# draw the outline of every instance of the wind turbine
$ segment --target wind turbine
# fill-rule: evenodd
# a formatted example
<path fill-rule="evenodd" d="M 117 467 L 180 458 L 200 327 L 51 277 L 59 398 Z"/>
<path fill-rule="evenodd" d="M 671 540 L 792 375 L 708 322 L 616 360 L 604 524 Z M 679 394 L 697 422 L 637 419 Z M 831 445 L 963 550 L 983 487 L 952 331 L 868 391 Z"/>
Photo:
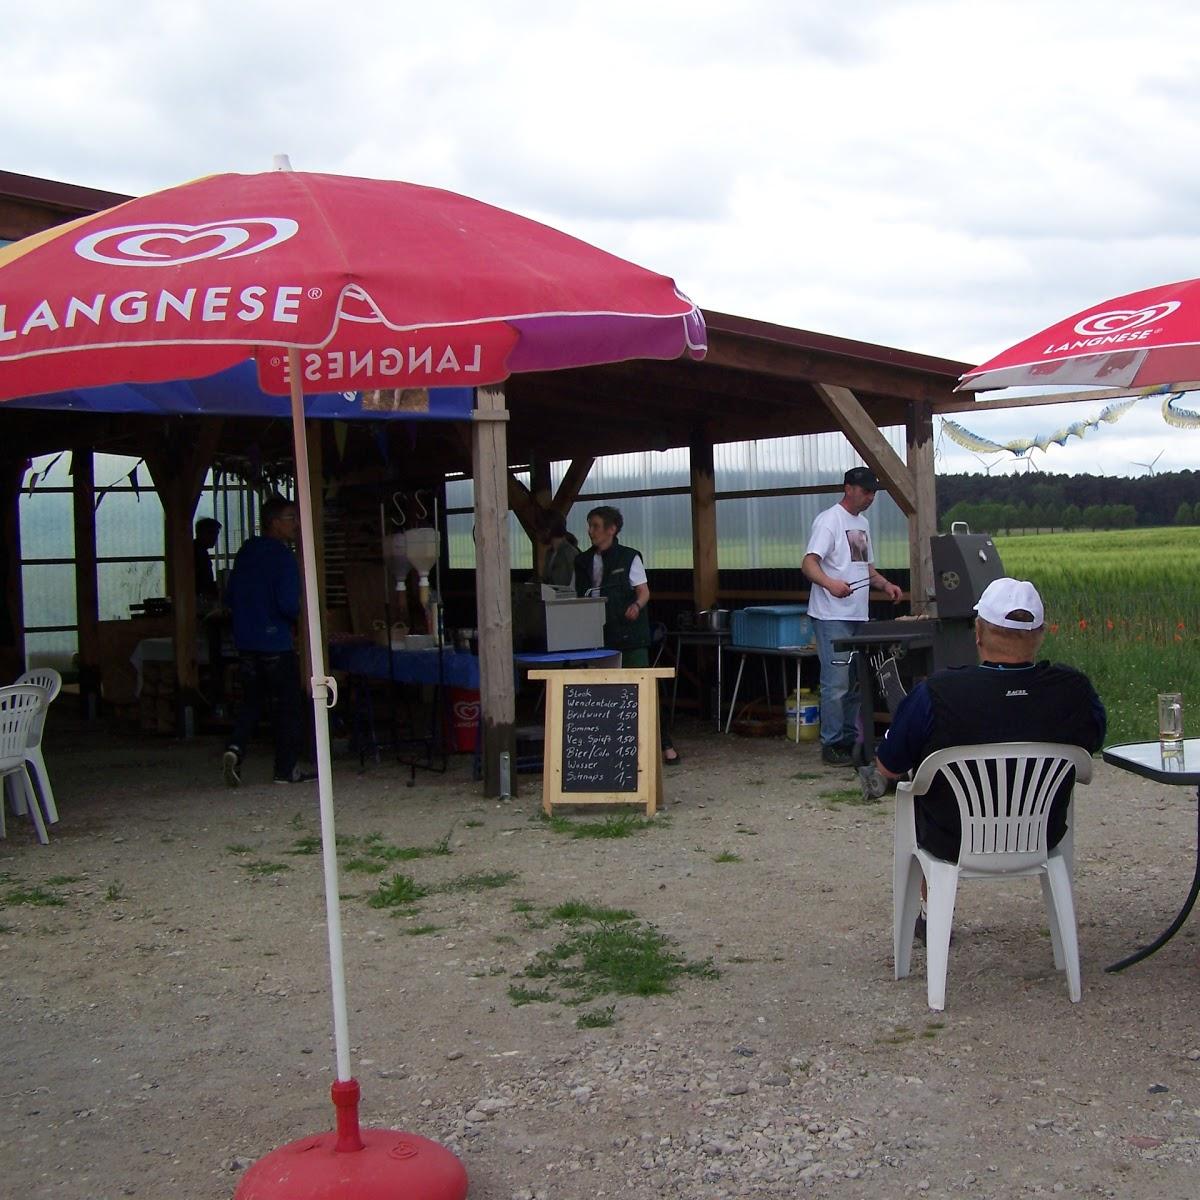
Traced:
<path fill-rule="evenodd" d="M 1138 462 L 1131 460 L 1131 465 L 1138 465 L 1146 468 L 1150 477 L 1154 477 L 1156 474 L 1154 467 L 1165 452 L 1165 447 L 1154 458 L 1151 462 L 1147 463 Z"/>

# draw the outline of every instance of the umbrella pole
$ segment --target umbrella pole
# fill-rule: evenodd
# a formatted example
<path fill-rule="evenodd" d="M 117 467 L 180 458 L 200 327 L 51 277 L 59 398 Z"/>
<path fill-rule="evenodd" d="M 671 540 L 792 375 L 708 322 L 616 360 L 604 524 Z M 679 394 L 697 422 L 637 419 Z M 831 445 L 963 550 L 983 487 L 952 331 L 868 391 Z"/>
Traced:
<path fill-rule="evenodd" d="M 351 1081 L 347 1009 L 340 911 L 328 715 L 329 697 L 337 698 L 335 681 L 327 675 L 317 583 L 315 540 L 299 351 L 288 348 L 298 513 L 301 525 L 301 550 L 311 672 L 311 692 L 313 701 L 324 880 L 335 1039 L 337 1081 Z"/>

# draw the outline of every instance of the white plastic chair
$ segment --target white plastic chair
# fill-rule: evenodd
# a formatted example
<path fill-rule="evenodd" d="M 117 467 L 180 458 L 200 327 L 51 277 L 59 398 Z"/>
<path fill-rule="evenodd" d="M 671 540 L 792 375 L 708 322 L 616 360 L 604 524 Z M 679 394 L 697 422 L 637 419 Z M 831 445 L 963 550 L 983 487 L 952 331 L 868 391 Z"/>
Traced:
<path fill-rule="evenodd" d="M 6 784 L 11 778 L 35 827 L 39 841 L 48 845 L 48 837 L 40 806 L 28 771 L 26 753 L 31 727 L 45 709 L 47 693 L 42 688 L 30 685 L 15 685 L 0 688 L 0 779 Z M 0 802 L 0 837 L 5 835 L 3 804 Z"/>
<path fill-rule="evenodd" d="M 1056 848 L 1047 851 L 1047 825 L 1053 799 L 1073 768 L 1077 784 L 1090 782 L 1093 764 L 1087 752 L 1075 746 L 1035 742 L 956 746 L 930 754 L 919 766 L 912 781 L 897 785 L 894 855 L 894 959 L 896 980 L 909 975 L 915 923 L 920 911 L 920 882 L 923 874 L 928 886 L 926 931 L 928 1007 L 943 1010 L 952 919 L 959 880 L 1040 876 L 1047 911 L 1055 968 L 1066 971 L 1070 1000 L 1078 1002 L 1081 996 L 1080 967 L 1072 888 L 1074 839 L 1070 829 Z M 963 831 L 958 864 L 940 860 L 916 845 L 914 797 L 924 795 L 938 773 L 945 778 L 957 799 Z"/>
<path fill-rule="evenodd" d="M 57 698 L 62 686 L 62 677 L 58 671 L 48 666 L 27 671 L 16 680 L 15 684 L 27 684 L 43 688 L 47 694 L 46 703 L 34 723 L 26 753 L 27 761 L 34 784 L 41 797 L 47 823 L 58 823 L 59 817 L 41 746 L 48 706 Z"/>

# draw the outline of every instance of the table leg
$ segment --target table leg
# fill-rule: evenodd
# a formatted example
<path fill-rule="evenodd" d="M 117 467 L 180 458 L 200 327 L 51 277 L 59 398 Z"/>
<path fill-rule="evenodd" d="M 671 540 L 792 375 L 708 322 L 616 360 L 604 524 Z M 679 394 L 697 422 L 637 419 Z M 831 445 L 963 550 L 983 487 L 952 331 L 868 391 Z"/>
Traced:
<path fill-rule="evenodd" d="M 1169 927 L 1152 943 L 1120 961 L 1105 968 L 1106 973 L 1118 972 L 1152 955 L 1176 934 L 1190 914 L 1200 893 L 1200 787 L 1197 791 L 1197 858 L 1195 871 L 1191 887 L 1183 908 Z"/>
<path fill-rule="evenodd" d="M 740 687 L 740 683 L 745 662 L 746 654 L 742 653 L 740 659 L 734 690 L 731 700 L 728 717 L 725 726 L 725 732 L 727 735 L 730 731 L 732 719 L 736 706 L 736 702 Z"/>
<path fill-rule="evenodd" d="M 716 717 L 716 726 L 718 733 L 721 729 L 721 719 L 723 688 L 723 658 L 724 648 L 718 640 L 716 647 L 717 663 L 717 694 Z"/>
<path fill-rule="evenodd" d="M 672 733 L 674 724 L 678 686 L 681 672 L 681 661 L 682 639 L 681 634 L 675 634 L 675 675 L 672 683 L 670 713 L 668 723 L 668 733 Z"/>

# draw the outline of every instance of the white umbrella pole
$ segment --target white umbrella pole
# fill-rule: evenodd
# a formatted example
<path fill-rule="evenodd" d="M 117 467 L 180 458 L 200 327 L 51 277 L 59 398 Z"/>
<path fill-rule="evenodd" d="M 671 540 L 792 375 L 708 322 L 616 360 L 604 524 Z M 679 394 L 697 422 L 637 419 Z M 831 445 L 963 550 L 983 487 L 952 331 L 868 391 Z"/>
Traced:
<path fill-rule="evenodd" d="M 299 351 L 288 349 L 297 498 L 301 527 L 301 549 L 311 671 L 311 689 L 313 702 L 329 956 L 334 1019 L 337 1077 L 339 1081 L 351 1080 L 349 1040 L 339 894 L 328 718 L 329 695 L 336 704 L 336 684 L 326 673 L 322 623 L 320 613 L 314 531 Z"/>

